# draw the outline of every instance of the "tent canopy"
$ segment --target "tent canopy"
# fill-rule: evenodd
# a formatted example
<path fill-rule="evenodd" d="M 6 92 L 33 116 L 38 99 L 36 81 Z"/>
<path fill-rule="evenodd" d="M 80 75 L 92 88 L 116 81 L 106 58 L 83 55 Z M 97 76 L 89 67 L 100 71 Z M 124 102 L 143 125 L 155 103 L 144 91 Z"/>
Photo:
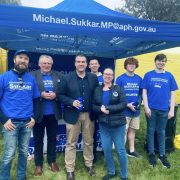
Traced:
<path fill-rule="evenodd" d="M 0 5 L 0 47 L 13 50 L 18 49 L 26 49 L 32 52 L 47 53 L 66 55 L 74 55 L 78 53 L 83 53 L 89 56 L 96 56 L 110 58 L 118 58 L 140 54 L 173 47 L 180 46 L 180 24 L 156 21 L 143 20 L 113 11 L 103 6 L 92 0 L 65 0 L 54 7 L 47 9 L 34 8 L 18 6 Z"/>

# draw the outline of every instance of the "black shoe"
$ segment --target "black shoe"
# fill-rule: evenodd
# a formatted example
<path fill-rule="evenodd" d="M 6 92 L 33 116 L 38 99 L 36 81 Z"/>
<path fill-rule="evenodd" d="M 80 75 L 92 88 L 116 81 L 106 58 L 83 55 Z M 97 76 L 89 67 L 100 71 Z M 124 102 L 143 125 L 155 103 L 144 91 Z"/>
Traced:
<path fill-rule="evenodd" d="M 136 151 L 132 152 L 128 151 L 127 156 L 128 154 L 128 157 L 141 158 L 141 155 L 137 152 Z"/>
<path fill-rule="evenodd" d="M 163 156 L 159 156 L 159 159 L 164 167 L 166 168 L 170 168 L 171 166 L 167 159 L 167 158 L 164 154 Z"/>
<path fill-rule="evenodd" d="M 113 175 L 108 174 L 106 175 L 103 177 L 102 176 L 102 180 L 108 180 L 114 178 L 116 175 L 115 174 Z"/>
<path fill-rule="evenodd" d="M 67 172 L 67 180 L 75 180 L 74 172 Z"/>
<path fill-rule="evenodd" d="M 87 167 L 87 170 L 90 176 L 95 176 L 96 174 L 95 170 L 93 166 L 89 166 L 91 167 Z"/>
<path fill-rule="evenodd" d="M 154 154 L 150 154 L 149 157 L 149 162 L 151 166 L 155 167 L 157 164 L 155 157 L 155 155 Z"/>

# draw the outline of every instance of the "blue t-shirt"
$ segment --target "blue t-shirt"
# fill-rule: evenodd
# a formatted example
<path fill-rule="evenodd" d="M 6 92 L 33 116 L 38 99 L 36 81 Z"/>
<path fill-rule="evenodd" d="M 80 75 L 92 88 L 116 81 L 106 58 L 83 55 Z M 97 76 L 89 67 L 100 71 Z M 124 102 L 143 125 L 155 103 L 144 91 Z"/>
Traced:
<path fill-rule="evenodd" d="M 136 74 L 133 75 L 135 76 L 129 76 L 125 73 L 123 74 L 117 78 L 116 83 L 116 84 L 120 86 L 124 89 L 126 96 L 127 103 L 135 102 L 134 103 L 134 104 L 138 104 L 141 103 L 141 97 L 142 93 L 141 88 L 142 78 Z M 140 110 L 137 110 L 134 112 L 127 107 L 125 111 L 126 116 L 131 117 L 136 117 L 140 115 Z"/>
<path fill-rule="evenodd" d="M 17 74 L 11 70 L 0 76 L 0 107 L 3 113 L 8 117 L 12 119 L 19 119 L 23 120 L 29 118 L 33 116 L 33 99 L 39 97 L 40 95 L 37 84 L 35 79 L 31 74 L 27 73 L 25 73 L 22 77 L 22 81 L 18 80 L 18 74 Z"/>
<path fill-rule="evenodd" d="M 165 111 L 169 110 L 170 104 L 171 91 L 174 91 L 178 89 L 178 87 L 175 80 L 173 75 L 170 72 L 158 73 L 154 70 L 151 71 L 146 73 L 143 80 L 142 84 L 142 88 L 147 90 L 148 106 L 151 108 L 159 110 L 163 110 Z"/>
<path fill-rule="evenodd" d="M 106 90 L 108 91 L 103 91 L 102 100 L 102 104 L 105 106 L 109 105 L 110 95 L 110 90 Z"/>
<path fill-rule="evenodd" d="M 43 75 L 43 79 L 44 87 L 45 91 L 50 92 L 54 91 L 53 90 L 53 82 L 51 74 L 46 74 L 48 75 Z M 44 115 L 49 115 L 54 114 L 53 101 L 51 100 L 45 100 L 45 102 Z"/>

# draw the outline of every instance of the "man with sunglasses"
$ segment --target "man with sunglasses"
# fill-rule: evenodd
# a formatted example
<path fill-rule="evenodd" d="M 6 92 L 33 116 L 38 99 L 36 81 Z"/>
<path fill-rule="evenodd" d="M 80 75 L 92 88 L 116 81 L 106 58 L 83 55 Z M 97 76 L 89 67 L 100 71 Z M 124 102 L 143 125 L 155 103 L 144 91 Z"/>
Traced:
<path fill-rule="evenodd" d="M 30 137 L 32 127 L 34 126 L 37 114 L 36 112 L 33 112 L 33 104 L 35 107 L 38 105 L 39 99 L 40 94 L 34 77 L 27 72 L 29 63 L 29 53 L 25 50 L 20 50 L 15 52 L 14 59 L 14 68 L 5 73 L 0 76 L 0 120 L 4 127 L 3 126 L 4 149 L 4 153 L 2 158 L 2 162 L 0 175 L 0 179 L 3 180 L 11 179 L 10 174 L 11 169 L 12 161 L 15 157 L 16 147 L 18 147 L 18 154 L 17 177 L 18 180 L 26 179 L 27 156 L 28 154 L 28 145 Z"/>

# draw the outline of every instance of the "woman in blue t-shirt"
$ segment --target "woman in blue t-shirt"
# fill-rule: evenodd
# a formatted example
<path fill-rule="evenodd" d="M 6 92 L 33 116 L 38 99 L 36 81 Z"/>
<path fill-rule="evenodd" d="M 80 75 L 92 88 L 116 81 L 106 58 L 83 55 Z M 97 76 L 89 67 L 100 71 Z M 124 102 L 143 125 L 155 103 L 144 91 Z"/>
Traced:
<path fill-rule="evenodd" d="M 97 120 L 98 118 L 101 140 L 104 153 L 104 154 L 108 168 L 108 174 L 106 175 L 101 179 L 106 180 L 107 180 L 117 175 L 115 173 L 115 168 L 112 151 L 112 143 L 114 143 L 118 157 L 119 163 L 120 165 L 121 179 L 127 179 L 128 169 L 128 163 L 125 146 L 125 127 L 126 121 L 124 111 L 126 107 L 126 103 L 124 90 L 120 87 L 117 85 L 113 85 L 113 81 L 114 73 L 112 69 L 110 68 L 106 68 L 103 73 L 103 76 L 104 84 L 96 88 L 94 93 L 93 100 L 93 110 L 97 115 Z"/>

